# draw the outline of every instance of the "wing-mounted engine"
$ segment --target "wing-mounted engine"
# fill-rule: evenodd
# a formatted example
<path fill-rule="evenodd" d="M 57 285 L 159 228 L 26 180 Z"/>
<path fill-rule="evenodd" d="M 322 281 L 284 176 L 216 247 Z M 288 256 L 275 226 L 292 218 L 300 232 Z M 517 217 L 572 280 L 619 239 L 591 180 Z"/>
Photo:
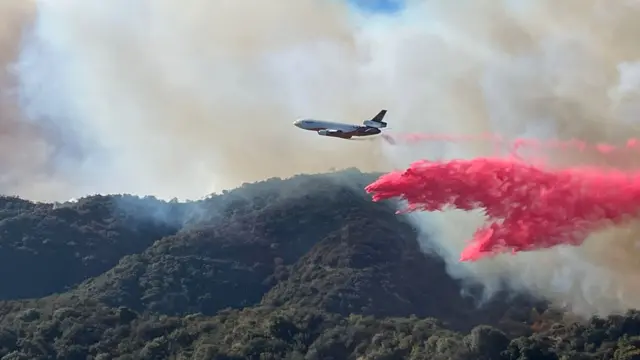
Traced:
<path fill-rule="evenodd" d="M 335 135 L 336 132 L 335 131 L 331 131 L 326 129 L 322 129 L 322 130 L 317 131 L 318 134 L 324 136 L 330 136 Z"/>

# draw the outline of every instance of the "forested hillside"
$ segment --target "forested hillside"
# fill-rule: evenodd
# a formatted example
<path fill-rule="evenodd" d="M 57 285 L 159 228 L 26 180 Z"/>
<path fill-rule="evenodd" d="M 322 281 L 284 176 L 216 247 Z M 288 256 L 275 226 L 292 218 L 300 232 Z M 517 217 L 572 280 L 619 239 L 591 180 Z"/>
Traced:
<path fill-rule="evenodd" d="M 462 296 L 460 284 L 448 276 L 441 260 L 420 252 L 414 228 L 397 216 L 391 203 L 372 203 L 362 189 L 375 176 L 351 170 L 338 173 L 270 180 L 252 184 L 199 201 L 183 203 L 128 196 L 94 196 L 62 204 L 39 204 L 11 197 L 0 198 L 0 359 L 385 359 L 499 359 L 510 360 L 567 359 L 640 359 L 640 313 L 630 312 L 624 316 L 573 323 L 541 301 L 524 296 L 502 297 L 479 308 L 471 297 Z"/>

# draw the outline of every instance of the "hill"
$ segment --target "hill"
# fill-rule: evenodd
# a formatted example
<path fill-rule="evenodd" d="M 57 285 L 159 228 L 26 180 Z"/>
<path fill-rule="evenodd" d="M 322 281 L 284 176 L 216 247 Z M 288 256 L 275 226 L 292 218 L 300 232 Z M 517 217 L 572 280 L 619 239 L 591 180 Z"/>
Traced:
<path fill-rule="evenodd" d="M 479 308 L 471 297 L 462 296 L 461 285 L 447 275 L 443 261 L 420 251 L 415 230 L 397 214 L 391 203 L 372 203 L 362 189 L 376 175 L 350 170 L 337 173 L 270 180 L 251 184 L 198 201 L 183 203 L 128 196 L 94 196 L 62 204 L 41 204 L 10 197 L 0 198 L 0 269 L 3 273 L 0 300 L 0 359 L 474 359 L 640 359 L 640 317 L 638 313 L 583 322 L 570 321 L 560 311 L 526 295 L 504 296 Z"/>

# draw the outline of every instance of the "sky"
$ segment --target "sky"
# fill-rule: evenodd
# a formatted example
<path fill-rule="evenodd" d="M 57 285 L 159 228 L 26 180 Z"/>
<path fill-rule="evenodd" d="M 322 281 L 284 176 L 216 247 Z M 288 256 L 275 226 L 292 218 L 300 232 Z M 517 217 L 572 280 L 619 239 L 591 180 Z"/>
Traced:
<path fill-rule="evenodd" d="M 351 3 L 360 8 L 369 11 L 383 13 L 392 13 L 397 11 L 401 9 L 403 1 L 401 0 L 349 0 Z"/>

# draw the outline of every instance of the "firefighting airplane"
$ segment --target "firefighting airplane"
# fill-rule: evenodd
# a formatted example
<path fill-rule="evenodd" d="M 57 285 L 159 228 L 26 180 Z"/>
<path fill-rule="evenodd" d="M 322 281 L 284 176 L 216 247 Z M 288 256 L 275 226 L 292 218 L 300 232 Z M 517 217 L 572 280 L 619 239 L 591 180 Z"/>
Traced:
<path fill-rule="evenodd" d="M 360 137 L 380 134 L 382 128 L 386 128 L 387 123 L 382 121 L 386 114 L 387 110 L 383 109 L 374 117 L 372 119 L 363 121 L 363 125 L 345 124 L 312 119 L 301 119 L 294 122 L 293 125 L 304 130 L 315 131 L 322 136 L 338 137 L 344 139 L 350 139 L 353 137 Z"/>

